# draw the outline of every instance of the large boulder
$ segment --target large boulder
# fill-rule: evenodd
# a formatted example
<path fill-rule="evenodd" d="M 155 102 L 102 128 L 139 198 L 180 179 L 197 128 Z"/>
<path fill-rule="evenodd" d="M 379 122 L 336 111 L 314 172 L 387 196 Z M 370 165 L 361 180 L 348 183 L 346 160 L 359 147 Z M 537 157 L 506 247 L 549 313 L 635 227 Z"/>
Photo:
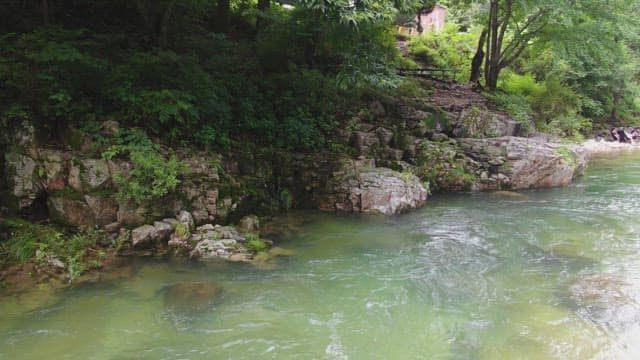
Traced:
<path fill-rule="evenodd" d="M 583 174 L 586 164 L 586 153 L 582 147 L 575 145 L 570 145 L 550 142 L 540 139 L 513 137 L 502 137 L 487 139 L 459 139 L 458 144 L 465 155 L 483 166 L 484 170 L 480 175 L 472 188 L 475 190 L 519 189 L 556 187 L 569 185 L 574 178 Z"/>
<path fill-rule="evenodd" d="M 350 161 L 345 161 L 340 169 L 333 174 L 333 178 L 328 182 L 325 191 L 318 199 L 319 208 L 323 210 L 371 213 L 378 213 L 388 215 L 395 214 L 422 206 L 427 198 L 427 191 L 417 177 L 409 173 L 400 173 L 387 168 L 376 168 L 360 165 L 356 162 Z"/>

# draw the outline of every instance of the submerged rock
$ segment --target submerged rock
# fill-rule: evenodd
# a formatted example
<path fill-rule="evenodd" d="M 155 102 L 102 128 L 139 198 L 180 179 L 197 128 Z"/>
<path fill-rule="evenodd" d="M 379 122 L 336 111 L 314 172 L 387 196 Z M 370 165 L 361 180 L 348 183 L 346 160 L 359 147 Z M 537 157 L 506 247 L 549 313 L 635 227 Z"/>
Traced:
<path fill-rule="evenodd" d="M 640 304 L 638 301 L 637 294 L 632 293 L 632 286 L 620 278 L 609 276 L 595 276 L 580 279 L 570 285 L 569 290 L 571 300 L 578 306 L 578 312 L 585 317 L 597 323 L 610 329 L 619 329 L 627 327 L 640 322 Z"/>
<path fill-rule="evenodd" d="M 222 288 L 219 284 L 215 283 L 186 282 L 184 283 L 179 283 L 168 286 L 165 290 L 164 301 L 165 306 L 168 310 L 179 313 L 187 314 L 200 313 L 212 309 L 214 302 L 221 292 Z"/>
<path fill-rule="evenodd" d="M 507 191 L 501 190 L 503 191 L 494 191 L 489 194 L 492 197 L 509 200 L 520 200 L 522 201 L 529 200 L 529 197 L 521 193 L 516 192 L 512 191 Z"/>

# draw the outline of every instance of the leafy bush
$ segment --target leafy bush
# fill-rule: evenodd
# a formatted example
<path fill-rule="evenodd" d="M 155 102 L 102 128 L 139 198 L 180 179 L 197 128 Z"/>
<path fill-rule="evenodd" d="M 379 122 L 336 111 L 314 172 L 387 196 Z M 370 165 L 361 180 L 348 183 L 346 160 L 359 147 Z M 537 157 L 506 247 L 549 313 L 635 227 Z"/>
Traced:
<path fill-rule="evenodd" d="M 23 263 L 34 257 L 36 252 L 43 243 L 57 242 L 61 239 L 62 234 L 49 227 L 35 224 L 19 219 L 7 219 L 3 222 L 3 226 L 7 227 L 10 231 L 10 238 L 6 243 L 2 244 L 4 249 L 12 260 L 19 263 Z"/>
<path fill-rule="evenodd" d="M 583 135 L 592 131 L 592 121 L 579 115 L 574 116 L 560 116 L 555 118 L 544 127 L 545 131 L 557 136 L 570 138 L 578 142 L 580 142 L 585 139 Z"/>
<path fill-rule="evenodd" d="M 428 182 L 430 190 L 459 190 L 468 189 L 476 177 L 471 172 L 464 160 L 457 156 L 458 152 L 456 148 L 450 144 L 425 141 L 420 152 L 417 157 L 416 162 L 417 166 L 416 171 L 416 175 L 422 180 Z"/>
<path fill-rule="evenodd" d="M 174 191 L 179 183 L 179 177 L 187 170 L 187 166 L 182 163 L 173 155 L 168 161 L 159 151 L 159 146 L 151 142 L 141 130 L 130 131 L 122 129 L 116 137 L 119 143 L 111 146 L 102 154 L 107 161 L 117 156 L 126 156 L 133 162 L 133 168 L 127 173 L 119 173 L 114 176 L 114 181 L 119 190 L 117 196 L 119 200 L 132 200 L 139 204 L 144 201 L 159 198 Z"/>
<path fill-rule="evenodd" d="M 54 259 L 61 263 L 69 281 L 73 281 L 91 266 L 100 266 L 101 253 L 96 251 L 98 258 L 90 260 L 86 253 L 95 246 L 100 233 L 94 230 L 80 232 L 68 237 L 52 227 L 31 223 L 25 220 L 9 219 L 4 221 L 3 226 L 9 228 L 11 236 L 1 247 L 3 253 L 7 253 L 13 262 L 24 263 L 34 258 L 37 266 L 46 271 L 57 270 L 52 268 Z"/>
<path fill-rule="evenodd" d="M 484 96 L 494 103 L 500 110 L 504 111 L 521 124 L 521 135 L 525 136 L 536 128 L 533 121 L 533 112 L 529 100 L 524 96 L 517 94 L 510 94 L 500 91 L 496 91 L 494 92 L 490 92 L 484 93 Z"/>
<path fill-rule="evenodd" d="M 475 53 L 479 34 L 476 32 L 460 32 L 458 26 L 454 24 L 448 24 L 442 31 L 436 32 L 428 32 L 418 37 L 413 37 L 409 43 L 409 49 L 412 55 L 417 59 L 427 64 L 449 69 L 453 69 L 457 71 L 455 80 L 462 82 L 468 81 L 471 61 Z"/>
<path fill-rule="evenodd" d="M 245 233 L 245 238 L 247 241 L 247 246 L 248 250 L 254 253 L 256 253 L 267 250 L 269 246 L 266 242 L 260 239 L 258 235 L 250 233 L 246 234 Z"/>
<path fill-rule="evenodd" d="M 563 85 L 558 79 L 552 78 L 547 78 L 542 86 L 532 93 L 530 97 L 533 110 L 536 112 L 536 122 L 538 126 L 543 127 L 550 124 L 554 119 L 562 117 L 576 117 L 581 107 L 580 99 L 571 88 Z"/>
<path fill-rule="evenodd" d="M 544 85 L 539 84 L 532 75 L 528 74 L 522 75 L 516 73 L 512 71 L 504 71 L 501 75 L 498 85 L 499 88 L 509 94 L 522 96 L 523 97 L 527 97 L 540 92 L 544 87 Z"/>

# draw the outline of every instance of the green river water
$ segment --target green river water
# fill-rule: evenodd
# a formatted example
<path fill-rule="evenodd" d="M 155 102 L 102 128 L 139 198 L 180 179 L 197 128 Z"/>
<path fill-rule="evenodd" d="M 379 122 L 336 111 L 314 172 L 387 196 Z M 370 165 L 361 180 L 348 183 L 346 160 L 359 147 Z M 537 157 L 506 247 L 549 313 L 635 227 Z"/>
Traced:
<path fill-rule="evenodd" d="M 83 284 L 54 295 L 38 289 L 30 296 L 0 298 L 0 359 L 557 359 L 640 359 L 640 155 L 593 161 L 584 177 L 568 188 L 526 191 L 520 195 L 485 193 L 432 196 L 425 208 L 396 217 L 338 215 L 314 212 L 294 212 L 280 217 L 283 231 L 274 238 L 280 246 L 296 251 L 296 256 L 279 258 L 269 266 L 153 259 L 134 259 L 119 280 Z M 165 304 L 166 287 L 183 282 L 218 283 L 222 290 L 209 307 L 176 311 Z"/>

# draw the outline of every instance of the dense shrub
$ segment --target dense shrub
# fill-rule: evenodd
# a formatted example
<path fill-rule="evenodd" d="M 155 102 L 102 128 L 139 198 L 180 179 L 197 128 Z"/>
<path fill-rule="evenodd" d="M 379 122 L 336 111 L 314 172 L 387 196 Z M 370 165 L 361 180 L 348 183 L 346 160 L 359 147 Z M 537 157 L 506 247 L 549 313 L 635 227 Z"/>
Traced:
<path fill-rule="evenodd" d="M 95 250 L 96 242 L 101 235 L 96 231 L 83 231 L 71 236 L 67 236 L 53 227 L 31 223 L 27 221 L 16 219 L 7 219 L 1 224 L 9 229 L 10 237 L 6 242 L 0 243 L 0 259 L 9 263 L 24 263 L 33 259 L 37 268 L 47 272 L 60 270 L 64 271 L 68 280 L 72 281 L 82 274 L 85 270 L 102 266 L 100 262 L 104 256 L 102 252 Z M 90 251 L 95 252 L 89 256 Z M 57 266 L 62 267 L 57 270 Z"/>
<path fill-rule="evenodd" d="M 256 43 L 242 40 L 232 41 L 220 34 L 193 34 L 173 49 L 143 48 L 125 41 L 115 34 L 105 35 L 86 30 L 49 29 L 20 34 L 9 34 L 0 38 L 0 130 L 21 119 L 30 119 L 47 134 L 54 135 L 63 132 L 70 126 L 84 128 L 87 124 L 106 119 L 116 119 L 125 127 L 138 127 L 170 144 L 228 148 L 232 139 L 302 151 L 313 150 L 329 145 L 335 123 L 334 114 L 340 113 L 349 101 L 356 101 L 360 93 L 337 87 L 335 71 L 327 72 L 302 66 L 303 57 L 292 56 L 288 66 L 271 67 L 262 53 L 256 53 Z M 260 40 L 270 46 L 274 40 L 269 38 Z M 104 37 L 109 39 L 108 49 L 104 44 Z M 287 40 L 280 45 L 292 47 Z M 332 56 L 326 49 L 324 57 Z"/>
<path fill-rule="evenodd" d="M 474 55 L 478 39 L 478 34 L 474 32 L 460 32 L 458 26 L 454 24 L 448 24 L 442 31 L 436 32 L 428 32 L 418 37 L 414 37 L 410 40 L 409 47 L 411 54 L 418 60 L 427 64 L 457 71 L 456 80 L 460 82 L 464 82 L 468 81 L 471 64 L 471 60 Z"/>
<path fill-rule="evenodd" d="M 103 157 L 109 160 L 117 156 L 124 156 L 131 160 L 133 167 L 128 173 L 119 173 L 114 175 L 114 181 L 119 190 L 117 196 L 119 200 L 132 200 L 138 203 L 148 200 L 159 198 L 174 191 L 179 183 L 180 176 L 187 170 L 186 166 L 173 156 L 167 160 L 159 151 L 159 146 L 150 141 L 142 131 L 136 131 L 120 130 L 115 139 L 116 144 L 112 145 L 103 153 Z"/>
<path fill-rule="evenodd" d="M 526 97 L 518 94 L 511 94 L 501 91 L 497 91 L 493 92 L 488 92 L 483 95 L 486 97 L 498 106 L 498 108 L 504 111 L 521 124 L 521 129 L 522 135 L 526 136 L 531 131 L 535 130 L 533 119 L 534 114 L 529 101 Z"/>

